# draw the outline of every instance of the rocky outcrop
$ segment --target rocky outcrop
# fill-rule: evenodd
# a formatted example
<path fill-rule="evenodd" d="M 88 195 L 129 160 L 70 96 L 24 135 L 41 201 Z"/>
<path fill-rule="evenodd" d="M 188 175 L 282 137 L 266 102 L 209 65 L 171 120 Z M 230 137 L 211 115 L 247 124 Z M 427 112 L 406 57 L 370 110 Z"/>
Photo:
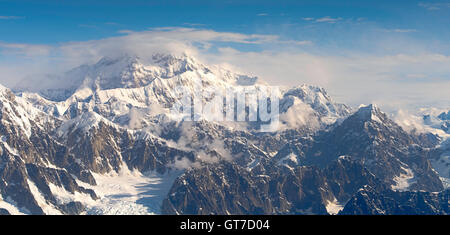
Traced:
<path fill-rule="evenodd" d="M 341 158 L 330 165 L 330 169 L 322 170 L 315 167 L 299 166 L 294 168 L 286 166 L 273 164 L 273 162 L 266 162 L 249 171 L 233 163 L 225 162 L 213 165 L 208 165 L 199 169 L 192 169 L 188 171 L 176 181 L 163 203 L 162 212 L 168 214 L 327 214 L 327 205 L 332 202 L 345 202 L 361 187 L 365 185 L 380 185 L 379 181 L 359 163 L 346 158 Z"/>
<path fill-rule="evenodd" d="M 66 204 L 60 205 L 59 208 L 67 214 L 72 215 L 78 215 L 85 211 L 86 208 L 85 207 L 82 203 L 77 201 L 73 201 Z"/>
<path fill-rule="evenodd" d="M 95 176 L 124 172 L 143 173 L 154 172 L 165 174 L 173 169 L 186 170 L 174 183 L 162 206 L 163 213 L 172 214 L 328 214 L 345 204 L 355 206 L 344 213 L 373 213 L 375 209 L 368 209 L 366 203 L 394 214 L 390 201 L 417 197 L 415 192 L 399 194 L 395 191 L 420 191 L 438 192 L 443 190 L 443 186 L 429 159 L 439 160 L 439 167 L 448 163 L 440 160 L 447 150 L 434 148 L 442 141 L 437 135 L 406 132 L 373 105 L 362 107 L 354 113 L 344 104 L 335 103 L 322 87 L 303 85 L 279 93 L 281 129 L 271 133 L 259 133 L 260 121 L 228 124 L 204 121 L 192 122 L 175 119 L 170 111 L 178 96 L 174 87 L 183 86 L 194 92 L 193 96 L 205 103 L 209 100 L 195 90 L 200 83 L 207 92 L 222 89 L 240 90 L 239 85 L 260 88 L 265 87 L 254 77 L 238 74 L 221 68 L 203 65 L 187 55 L 177 56 L 157 54 L 152 57 L 150 66 L 143 65 L 134 55 L 121 58 L 105 58 L 92 65 L 83 65 L 63 75 L 52 78 L 51 87 L 25 87 L 34 84 L 29 80 L 21 88 L 35 93 L 23 92 L 18 98 L 8 89 L 0 87 L 0 195 L 28 214 L 58 213 L 67 214 L 83 214 L 86 205 L 73 199 L 62 201 L 55 189 L 64 195 L 82 194 L 94 200 L 98 199 L 97 193 L 88 188 L 97 184 Z M 425 204 L 430 206 L 416 213 L 435 213 L 427 208 L 445 206 L 432 199 L 436 194 L 428 194 Z M 438 119 L 448 123 L 448 113 L 443 113 Z M 359 194 L 364 200 L 354 201 Z M 368 197 L 361 195 L 366 189 Z"/>
<path fill-rule="evenodd" d="M 325 191 L 321 193 L 317 185 L 325 186 L 325 182 L 317 170 L 310 168 L 300 168 L 293 172 L 287 171 L 283 174 L 281 168 L 270 170 L 271 175 L 251 173 L 235 164 L 223 162 L 223 163 L 188 171 L 174 183 L 172 189 L 163 203 L 162 212 L 166 214 L 280 214 L 305 213 L 326 214 L 326 210 L 319 197 L 332 197 Z"/>
<path fill-rule="evenodd" d="M 0 92 L 0 188 L 0 193 L 2 198 L 6 198 L 16 204 L 18 208 L 23 208 L 30 213 L 35 214 L 43 214 L 44 212 L 41 207 L 43 203 L 51 205 L 56 208 L 59 208 L 59 203 L 48 186 L 52 184 L 63 188 L 71 193 L 78 192 L 88 194 L 93 198 L 97 198 L 95 192 L 83 188 L 78 185 L 74 177 L 60 164 L 65 158 L 67 148 L 54 139 L 49 131 L 61 122 L 53 118 L 38 110 L 28 106 L 23 100 L 17 99 L 7 88 L 2 88 Z M 42 195 L 44 201 L 38 201 L 36 197 Z M 35 191 L 33 187 L 37 188 Z"/>
<path fill-rule="evenodd" d="M 0 215 L 10 215 L 9 211 L 3 208 L 0 208 Z"/>
<path fill-rule="evenodd" d="M 450 201 L 450 190 L 447 190 L 437 193 L 418 191 L 420 192 L 397 192 L 390 190 L 379 191 L 367 186 L 358 191 L 345 206 L 339 214 L 346 215 L 449 215 L 450 213 L 449 205 Z"/>
<path fill-rule="evenodd" d="M 390 119 L 375 106 L 369 105 L 360 109 L 341 123 L 337 123 L 329 130 L 320 132 L 310 140 L 306 141 L 294 141 L 282 148 L 276 158 L 281 160 L 290 154 L 298 155 L 300 165 L 313 165 L 325 168 L 329 163 L 343 155 L 358 159 L 378 178 L 388 184 L 394 186 L 399 184 L 398 180 L 404 180 L 402 190 L 412 190 L 441 191 L 443 187 L 438 175 L 433 169 L 428 159 L 433 151 L 421 145 L 414 136 L 410 135 Z"/>

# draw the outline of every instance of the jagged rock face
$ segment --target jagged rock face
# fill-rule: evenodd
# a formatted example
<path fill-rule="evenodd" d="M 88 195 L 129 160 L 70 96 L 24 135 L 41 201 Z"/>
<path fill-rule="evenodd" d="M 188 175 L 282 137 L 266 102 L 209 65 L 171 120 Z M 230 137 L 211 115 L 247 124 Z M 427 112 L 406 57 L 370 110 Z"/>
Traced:
<path fill-rule="evenodd" d="M 170 125 L 161 131 L 161 136 L 169 140 L 176 142 L 180 146 L 191 150 L 197 153 L 204 152 L 220 159 L 226 158 L 230 159 L 242 166 L 248 166 L 256 163 L 263 159 L 268 159 L 271 153 L 278 150 L 284 141 L 282 137 L 267 135 L 256 136 L 250 132 L 237 130 L 232 130 L 216 124 L 201 121 L 199 122 L 187 122 Z M 266 145 L 267 142 L 271 143 Z"/>
<path fill-rule="evenodd" d="M 78 215 L 85 211 L 86 208 L 85 207 L 82 203 L 77 201 L 73 201 L 66 204 L 61 205 L 60 207 L 62 211 L 66 212 L 66 214 L 73 215 Z"/>
<path fill-rule="evenodd" d="M 16 100 L 15 96 L 7 89 L 2 89 L 0 96 L 0 133 L 1 137 L 0 150 L 0 192 L 1 196 L 16 204 L 19 208 L 23 208 L 33 214 L 43 214 L 42 203 L 49 204 L 58 209 L 60 204 L 54 197 L 48 186 L 50 184 L 65 188 L 69 192 L 79 192 L 89 194 L 92 198 L 96 198 L 95 192 L 80 187 L 66 169 L 57 169 L 58 165 L 58 160 L 63 157 L 66 152 L 66 148 L 51 137 L 48 131 L 57 121 L 49 117 L 37 110 L 27 107 L 25 103 L 21 100 Z M 31 188 L 31 184 L 36 187 L 45 199 L 45 203 L 36 201 L 36 192 Z M 42 124 L 40 119 L 47 119 L 47 123 Z M 62 207 L 60 212 L 65 213 Z"/>
<path fill-rule="evenodd" d="M 34 214 L 44 214 L 43 210 L 40 208 L 33 195 L 28 184 L 27 180 L 28 176 L 27 175 L 25 166 L 17 161 L 10 162 L 5 159 L 10 157 L 7 155 L 2 155 L 2 165 L 1 174 L 0 189 L 3 198 L 7 198 L 13 201 L 21 208 L 26 208 L 30 212 Z"/>
<path fill-rule="evenodd" d="M 299 99 L 304 103 L 309 105 L 315 112 L 317 117 L 321 119 L 321 121 L 327 124 L 331 124 L 339 118 L 346 117 L 351 113 L 351 109 L 344 104 L 335 103 L 323 88 L 318 87 L 304 84 L 304 85 L 299 86 L 288 90 L 283 94 L 283 98 L 280 102 L 280 112 L 286 112 L 294 103 L 295 98 Z"/>
<path fill-rule="evenodd" d="M 169 147 L 166 141 L 150 136 L 148 133 L 123 129 L 92 113 L 86 113 L 64 123 L 58 120 L 51 122 L 59 123 L 59 127 L 50 132 L 51 128 L 36 121 L 35 117 L 52 119 L 38 110 L 32 110 L 36 115 L 31 117 L 24 109 L 21 98 L 16 99 L 13 94 L 5 89 L 0 103 L 1 111 L 0 133 L 1 137 L 0 148 L 0 196 L 18 208 L 22 208 L 24 213 L 39 214 L 49 213 L 80 214 L 86 209 L 80 202 L 68 202 L 62 201 L 55 194 L 54 189 L 59 189 L 70 194 L 80 193 L 86 195 L 94 200 L 98 198 L 93 190 L 84 188 L 77 183 L 76 179 L 92 185 L 97 185 L 92 173 L 100 173 L 119 172 L 124 166 L 131 170 L 136 169 L 142 172 L 155 171 L 163 174 L 169 170 L 168 166 L 178 158 L 187 158 L 194 162 L 194 153 Z"/>
<path fill-rule="evenodd" d="M 168 197 L 163 203 L 162 212 L 168 214 L 276 214 L 299 213 L 307 213 L 326 214 L 325 207 L 316 198 L 321 196 L 319 189 L 315 186 L 324 184 L 323 179 L 319 174 L 312 169 L 300 169 L 294 173 L 281 174 L 281 169 L 270 171 L 271 175 L 256 175 L 235 164 L 227 163 L 224 163 L 213 166 L 207 166 L 203 168 L 189 171 L 176 181 L 170 192 Z M 301 188 L 304 183 L 311 184 L 310 188 Z"/>
<path fill-rule="evenodd" d="M 423 120 L 424 124 L 433 128 L 440 129 L 447 133 L 448 134 L 450 134 L 450 111 L 446 112 L 443 112 L 438 115 L 429 114 L 425 114 L 423 117 Z"/>
<path fill-rule="evenodd" d="M 0 159 L 0 162 L 2 166 L 0 170 L 0 191 L 2 198 L 6 198 L 10 201 L 17 205 L 18 208 L 23 208 L 30 213 L 35 214 L 41 214 L 45 213 L 42 209 L 43 203 L 50 205 L 64 213 L 69 213 L 65 210 L 66 208 L 54 197 L 49 185 L 51 184 L 64 189 L 68 192 L 73 193 L 77 192 L 89 195 L 91 198 L 96 199 L 97 197 L 94 191 L 79 186 L 73 177 L 65 170 L 60 170 L 37 165 L 29 163 L 27 164 L 15 156 L 8 155 L 8 153 L 4 152 Z M 37 192 L 32 189 L 30 184 L 37 188 L 45 200 L 45 202 L 40 202 L 36 201 Z"/>
<path fill-rule="evenodd" d="M 447 133 L 449 133 L 450 135 L 450 111 L 449 111 L 446 113 L 444 112 L 439 115 L 438 117 L 441 121 L 442 119 L 441 128 L 441 129 Z"/>
<path fill-rule="evenodd" d="M 424 128 L 431 132 L 435 135 L 439 136 L 438 143 L 434 149 L 433 148 L 432 153 L 430 156 L 430 160 L 433 167 L 439 174 L 443 183 L 445 188 L 450 188 L 450 133 L 448 128 L 450 125 L 450 121 L 448 117 L 450 112 L 443 112 L 439 114 L 432 110 L 425 110 L 424 113 L 426 113 L 423 117 Z"/>
<path fill-rule="evenodd" d="M 360 188 L 365 185 L 380 185 L 379 181 L 359 163 L 346 159 L 340 159 L 332 163 L 326 171 L 313 167 L 299 167 L 291 168 L 268 162 L 259 165 L 250 171 L 233 163 L 224 162 L 218 164 L 190 170 L 177 180 L 163 203 L 162 212 L 168 214 L 327 214 L 327 206 L 330 202 L 337 201 L 345 202 Z"/>
<path fill-rule="evenodd" d="M 316 165 L 323 168 L 340 156 L 347 155 L 361 160 L 368 169 L 384 182 L 394 186 L 403 183 L 408 189 L 413 190 L 441 191 L 443 187 L 439 177 L 433 169 L 428 159 L 432 152 L 421 146 L 417 139 L 404 131 L 377 108 L 372 106 L 368 106 L 362 108 L 339 124 L 327 131 L 320 132 L 314 137 L 312 141 L 294 142 L 287 145 L 278 153 L 277 159 L 282 159 L 290 154 L 294 154 L 300 158 L 299 165 Z"/>
<path fill-rule="evenodd" d="M 424 215 L 446 215 L 450 214 L 449 203 L 450 190 L 446 190 L 438 193 L 425 192 L 421 191 L 417 192 L 397 192 L 390 190 L 379 191 L 369 187 L 365 187 L 354 195 L 350 201 L 346 204 L 344 209 L 339 213 L 345 215 Z"/>
<path fill-rule="evenodd" d="M 0 209 L 0 215 L 10 215 L 9 211 L 5 209 L 1 208 Z"/>
<path fill-rule="evenodd" d="M 309 129 L 290 129 L 274 133 L 261 133 L 248 131 L 237 129 L 231 129 L 215 123 L 211 123 L 203 121 L 197 122 L 171 123 L 166 123 L 160 127 L 159 135 L 163 138 L 177 143 L 181 147 L 188 148 L 197 153 L 202 151 L 207 152 L 216 152 L 221 158 L 229 156 L 234 162 L 241 166 L 253 168 L 260 162 L 271 158 L 283 147 L 286 142 L 293 139 L 309 138 L 313 131 Z"/>
<path fill-rule="evenodd" d="M 161 174 L 165 173 L 170 169 L 169 165 L 173 164 L 177 160 L 185 158 L 192 162 L 195 161 L 195 156 L 193 152 L 170 147 L 166 143 L 162 141 L 143 138 L 129 138 L 132 136 L 127 136 L 127 138 L 122 141 L 122 151 L 121 153 L 123 160 L 127 165 L 129 169 L 136 169 L 142 172 L 155 171 Z"/>
<path fill-rule="evenodd" d="M 353 194 L 359 190 L 363 186 L 367 185 L 371 185 L 374 187 L 383 187 L 383 183 L 372 173 L 368 169 L 364 167 L 363 163 L 357 160 L 353 160 L 349 157 L 341 157 L 336 161 L 332 162 L 323 172 L 328 180 L 328 184 L 331 191 L 339 203 L 340 202 L 345 202 L 349 200 Z"/>
<path fill-rule="evenodd" d="M 88 87 L 93 90 L 99 89 L 104 90 L 118 88 L 136 88 L 145 86 L 151 83 L 155 78 L 170 78 L 189 71 L 200 70 L 205 70 L 206 68 L 187 56 L 178 56 L 157 54 L 152 57 L 151 66 L 144 66 L 139 57 L 126 55 L 121 57 L 112 58 L 108 57 L 103 58 L 93 65 L 83 65 L 73 69 L 60 76 L 49 76 L 45 79 L 41 78 L 27 78 L 16 87 L 16 90 L 34 91 L 46 98 L 55 101 L 63 101 L 70 97 L 74 92 L 81 87 Z M 42 83 L 43 80 L 48 82 Z"/>
<path fill-rule="evenodd" d="M 149 126 L 160 115 L 169 113 L 179 95 L 175 92 L 175 88 L 182 86 L 190 92 L 195 99 L 200 98 L 204 104 L 208 101 L 208 97 L 201 97 L 198 91 L 199 86 L 207 93 L 229 90 L 236 92 L 244 86 L 251 87 L 258 89 L 267 88 L 265 84 L 259 82 L 257 78 L 235 73 L 216 66 L 209 66 L 202 64 L 193 58 L 185 55 L 179 56 L 157 54 L 148 62 L 132 56 L 127 56 L 116 58 L 104 58 L 95 64 L 81 66 L 56 79 L 50 85 L 59 84 L 69 86 L 66 91 L 62 93 L 63 88 L 49 89 L 38 86 L 26 87 L 33 83 L 28 80 L 16 89 L 24 99 L 28 101 L 41 110 L 70 120 L 83 113 L 93 111 L 121 126 L 133 129 Z M 285 113 L 286 119 L 293 119 L 297 111 L 307 108 L 311 114 L 318 121 L 317 126 L 326 126 L 341 118 L 346 117 L 350 112 L 350 108 L 342 104 L 335 103 L 323 88 L 313 86 L 304 85 L 284 91 L 280 95 L 280 112 Z M 299 127 L 316 130 L 302 121 L 290 120 L 295 123 L 288 125 L 289 129 L 294 129 Z M 258 129 L 260 122 L 248 123 L 242 128 L 249 129 Z M 139 125 L 129 125 L 135 114 L 139 114 L 141 119 Z M 65 84 L 66 79 L 74 84 Z M 289 120 L 281 120 L 286 124 Z"/>
<path fill-rule="evenodd" d="M 446 113 L 444 112 L 439 115 L 438 116 L 439 119 L 444 120 L 450 120 L 450 111 L 449 111 Z"/>
<path fill-rule="evenodd" d="M 70 165 L 77 165 L 86 172 L 90 171 L 101 174 L 112 172 L 110 171 L 119 172 L 124 166 L 131 170 L 137 169 L 141 172 L 154 171 L 162 174 L 168 171 L 167 166 L 179 158 L 186 158 L 194 162 L 194 156 L 192 152 L 169 147 L 166 141 L 152 136 L 144 132 L 138 131 L 130 131 L 122 128 L 108 121 L 97 114 L 93 113 L 85 113 L 79 120 L 89 120 L 88 123 L 82 123 L 75 121 L 71 123 L 67 123 L 58 130 L 59 137 L 70 150 L 68 155 L 73 156 L 74 161 L 64 167 L 70 167 Z M 92 183 L 88 180 L 87 183 Z"/>
<path fill-rule="evenodd" d="M 261 133 L 257 131 L 259 123 L 244 122 L 233 125 L 217 122 L 190 122 L 174 120 L 169 111 L 177 97 L 173 88 L 182 84 L 192 91 L 200 84 L 210 90 L 230 88 L 239 90 L 243 86 L 263 87 L 257 78 L 237 73 L 213 66 L 207 66 L 186 55 L 179 56 L 156 54 L 145 63 L 132 55 L 116 58 L 104 58 L 95 64 L 81 66 L 62 75 L 51 78 L 49 84 L 38 84 L 30 90 L 23 86 L 18 97 L 6 88 L 0 88 L 0 197 L 27 213 L 38 214 L 50 213 L 81 214 L 88 210 L 84 202 L 63 200 L 53 191 L 57 189 L 69 194 L 78 193 L 97 201 L 98 197 L 96 191 L 86 188 L 97 184 L 97 175 L 115 174 L 124 170 L 165 174 L 179 167 L 177 163 L 188 162 L 187 170 L 173 184 L 162 205 L 162 212 L 169 214 L 322 214 L 333 213 L 348 201 L 352 202 L 364 186 L 371 188 L 373 197 L 383 201 L 385 191 L 424 190 L 435 192 L 442 190 L 442 183 L 428 160 L 443 155 L 444 149 L 434 147 L 442 140 L 435 135 L 406 133 L 375 106 L 363 107 L 353 114 L 349 107 L 334 102 L 323 88 L 305 85 L 282 91 L 280 95 L 280 119 L 282 123 L 280 130 L 272 133 Z M 359 204 L 355 202 L 353 207 L 344 213 L 373 213 L 372 209 L 356 208 Z M 446 113 L 438 117 L 448 121 Z M 377 202 L 376 206 L 390 206 Z M 423 213 L 434 212 L 423 208 Z M 400 200 L 408 196 L 394 197 Z"/>

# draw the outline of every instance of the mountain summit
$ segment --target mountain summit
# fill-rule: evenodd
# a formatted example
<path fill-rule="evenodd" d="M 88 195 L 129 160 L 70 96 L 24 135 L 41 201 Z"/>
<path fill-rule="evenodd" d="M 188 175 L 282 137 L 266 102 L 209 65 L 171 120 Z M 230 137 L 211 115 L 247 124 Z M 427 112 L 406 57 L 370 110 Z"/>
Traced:
<path fill-rule="evenodd" d="M 303 214 L 335 214 L 349 203 L 345 213 L 359 212 L 358 191 L 367 186 L 374 190 L 374 198 L 364 196 L 364 200 L 369 202 L 407 191 L 421 191 L 435 192 L 443 190 L 443 184 L 428 158 L 440 153 L 433 143 L 404 130 L 374 105 L 362 106 L 354 112 L 346 105 L 335 102 L 323 88 L 306 84 L 288 89 L 281 89 L 278 95 L 280 128 L 271 132 L 260 132 L 256 127 L 258 122 L 219 122 L 204 120 L 195 122 L 176 119 L 170 110 L 179 98 L 175 88 L 180 85 L 191 91 L 193 96 L 207 104 L 209 97 L 205 97 L 196 89 L 200 84 L 203 91 L 231 90 L 236 93 L 247 88 L 261 89 L 269 87 L 255 77 L 238 73 L 216 66 L 206 65 L 187 55 L 156 54 L 144 59 L 133 56 L 105 57 L 93 64 L 82 65 L 61 75 L 26 79 L 15 93 L 0 86 L 0 213 L 25 214 L 98 214 L 123 213 L 127 214 L 170 213 L 240 214 L 248 213 Z M 405 194 L 411 199 L 420 194 L 414 192 Z"/>
<path fill-rule="evenodd" d="M 50 100 L 57 101 L 61 101 L 70 97 L 75 91 L 85 87 L 89 87 L 93 90 L 103 90 L 119 88 L 136 88 L 149 85 L 152 81 L 158 78 L 165 79 L 171 78 L 189 71 L 209 71 L 205 66 L 198 62 L 193 58 L 186 55 L 177 56 L 168 54 L 154 54 L 148 62 L 144 63 L 142 59 L 136 56 L 130 55 L 125 55 L 113 57 L 104 57 L 94 64 L 86 64 L 75 68 L 63 74 L 57 75 L 48 75 L 44 77 L 27 77 L 14 88 L 18 91 L 35 92 Z"/>

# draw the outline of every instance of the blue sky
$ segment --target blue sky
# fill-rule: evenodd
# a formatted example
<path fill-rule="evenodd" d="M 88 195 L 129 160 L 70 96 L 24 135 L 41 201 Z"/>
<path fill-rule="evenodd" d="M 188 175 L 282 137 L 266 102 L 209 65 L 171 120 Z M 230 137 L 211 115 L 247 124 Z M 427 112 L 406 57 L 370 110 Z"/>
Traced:
<path fill-rule="evenodd" d="M 276 34 L 288 38 L 299 40 L 311 40 L 321 46 L 356 47 L 354 46 L 369 47 L 374 45 L 360 44 L 361 35 L 380 34 L 373 29 L 387 30 L 383 34 L 399 34 L 403 29 L 405 34 L 409 30 L 410 37 L 425 41 L 450 41 L 450 30 L 443 30 L 450 22 L 448 1 L 427 1 L 401 0 L 396 1 L 382 0 L 373 1 L 361 0 L 339 1 L 330 0 L 276 1 L 259 0 L 241 1 L 230 0 L 224 1 L 195 0 L 191 1 L 152 1 L 130 0 L 126 1 L 108 0 L 87 1 L 83 0 L 74 1 L 46 0 L 18 0 L 10 1 L 0 0 L 0 38 L 2 42 L 48 44 L 97 39 L 118 35 L 118 31 L 123 29 L 139 31 L 154 27 L 197 27 L 230 32 L 268 34 Z"/>
<path fill-rule="evenodd" d="M 121 53 L 136 53 L 144 57 L 162 48 L 171 52 L 188 50 L 200 59 L 232 67 L 243 72 L 254 74 L 271 83 L 290 86 L 307 83 L 323 86 L 338 100 L 355 105 L 362 103 L 377 103 L 387 108 L 434 106 L 450 109 L 450 1 L 380 0 L 306 0 L 278 1 L 256 0 L 241 1 L 179 0 L 153 1 L 130 0 L 124 1 L 112 0 L 106 1 L 16 0 L 12 1 L 0 0 L 0 83 L 10 87 L 19 79 L 39 73 L 54 73 L 66 70 L 83 63 L 93 63 L 101 57 Z"/>

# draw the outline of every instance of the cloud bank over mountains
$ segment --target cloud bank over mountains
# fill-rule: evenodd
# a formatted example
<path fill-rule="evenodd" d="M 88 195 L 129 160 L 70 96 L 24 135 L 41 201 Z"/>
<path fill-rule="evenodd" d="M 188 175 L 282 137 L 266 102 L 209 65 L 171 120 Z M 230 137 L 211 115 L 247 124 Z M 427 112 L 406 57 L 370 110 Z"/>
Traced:
<path fill-rule="evenodd" d="M 167 27 L 165 28 L 154 28 L 139 32 L 127 30 L 119 31 L 123 35 L 96 40 L 60 43 L 55 45 L 17 44 L 0 42 L 0 83 L 10 87 L 25 77 L 38 76 L 45 74 L 60 73 L 85 63 L 93 63 L 104 57 L 114 57 L 126 54 L 138 55 L 144 62 L 155 53 L 188 54 L 208 64 L 218 64 L 242 72 L 257 76 L 272 85 L 290 86 L 302 84 L 312 84 L 324 87 L 340 101 L 355 105 L 363 103 L 376 103 L 385 109 L 412 108 L 431 106 L 449 109 L 450 91 L 450 56 L 425 50 L 418 45 L 416 50 L 405 50 L 401 53 L 390 52 L 389 48 L 378 53 L 364 53 L 358 50 L 350 51 L 327 50 L 308 40 L 287 40 L 280 35 L 260 34 L 248 34 L 229 32 L 220 32 L 208 29 Z M 404 46 L 398 41 L 392 41 L 392 45 L 383 45 L 387 48 Z"/>

